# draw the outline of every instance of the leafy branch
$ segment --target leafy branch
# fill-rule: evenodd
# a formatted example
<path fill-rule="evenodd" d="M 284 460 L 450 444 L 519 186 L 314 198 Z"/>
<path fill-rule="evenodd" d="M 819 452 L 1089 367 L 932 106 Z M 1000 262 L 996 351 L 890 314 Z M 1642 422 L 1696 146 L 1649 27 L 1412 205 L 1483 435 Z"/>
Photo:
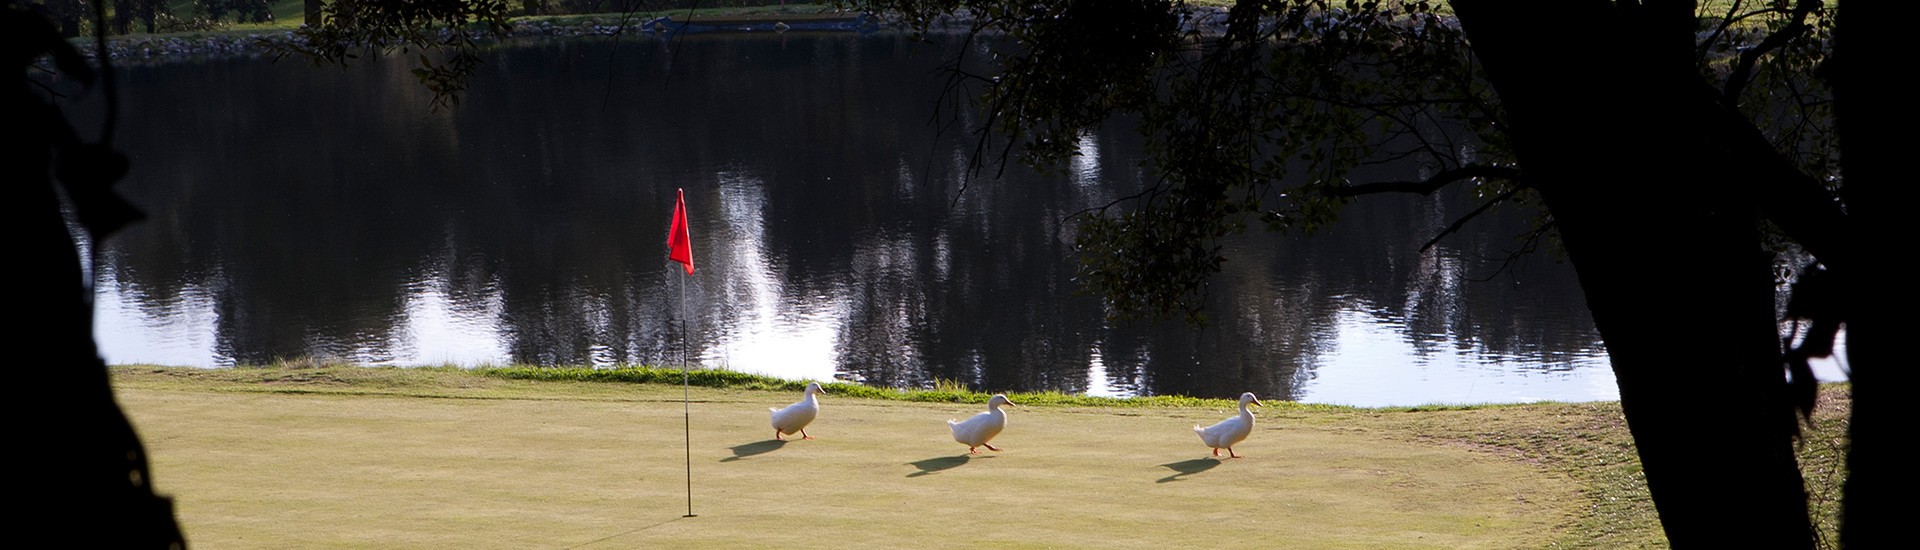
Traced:
<path fill-rule="evenodd" d="M 509 35 L 508 15 L 510 8 L 505 0 L 338 0 L 321 7 L 323 16 L 318 24 L 310 24 L 295 31 L 296 41 L 265 44 L 281 55 L 300 54 L 318 65 L 332 64 L 344 67 L 363 55 L 406 54 L 419 49 L 414 76 L 433 93 L 432 106 L 436 109 L 450 108 L 457 105 L 469 79 L 482 63 L 476 52 L 481 38 Z"/>

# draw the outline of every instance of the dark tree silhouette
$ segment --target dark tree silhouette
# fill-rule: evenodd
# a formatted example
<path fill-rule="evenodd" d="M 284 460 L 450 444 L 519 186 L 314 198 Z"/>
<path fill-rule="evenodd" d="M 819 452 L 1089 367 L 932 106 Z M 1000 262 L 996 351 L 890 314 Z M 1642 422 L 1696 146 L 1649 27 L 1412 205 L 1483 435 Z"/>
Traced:
<path fill-rule="evenodd" d="M 1501 98 L 1518 158 L 1539 190 L 1575 267 L 1614 366 L 1624 408 L 1667 534 L 1675 546 L 1811 546 L 1814 542 L 1791 440 L 1794 428 L 1778 341 L 1770 257 L 1763 246 L 1762 217 L 1787 228 L 1836 218 L 1824 188 L 1783 160 L 1760 133 L 1699 75 L 1693 57 L 1697 24 L 1691 3 L 1569 3 L 1541 6 L 1454 1 L 1469 41 Z M 1560 36 L 1601 37 L 1618 33 L 1637 37 L 1631 40 L 1567 40 L 1550 59 L 1527 50 Z M 1818 241 L 1801 240 L 1826 262 L 1837 258 Z"/>
<path fill-rule="evenodd" d="M 40 5 L 47 16 L 54 20 L 62 37 L 69 38 L 80 36 L 81 23 L 87 12 L 86 6 L 79 0 L 47 0 Z"/>
<path fill-rule="evenodd" d="M 111 67 L 96 72 L 64 37 L 78 32 L 77 2 L 62 0 L 45 6 L 20 0 L 8 0 L 0 16 L 0 41 L 17 76 L 6 92 L 10 138 L 0 161 L 22 196 L 6 203 L 22 234 L 20 288 L 47 289 L 26 298 L 19 338 L 27 368 L 21 386 L 36 392 L 32 420 L 23 422 L 21 467 L 27 473 L 28 506 L 21 524 L 73 535 L 75 543 L 110 548 L 185 547 L 170 501 L 153 493 L 144 447 L 115 400 L 92 334 L 92 261 L 83 261 L 76 237 L 93 246 L 142 215 L 110 189 L 128 171 L 128 160 L 111 146 L 116 121 Z M 428 3 L 334 2 L 330 14 L 363 24 L 372 21 L 413 29 L 416 42 L 428 46 L 432 31 L 421 25 L 462 22 L 476 11 L 495 15 L 490 22 L 504 22 L 499 3 L 453 1 Z M 67 94 L 79 91 L 106 93 L 109 112 L 99 142 L 83 140 L 60 107 Z M 447 63 L 424 66 L 420 78 L 442 94 L 471 71 L 471 41 L 458 42 Z M 139 0 L 119 4 L 111 27 L 125 34 L 140 19 L 154 32 L 155 16 L 168 13 L 165 2 Z M 382 31 L 346 38 L 316 28 L 308 46 L 326 54 L 343 41 L 380 46 L 403 37 Z M 105 2 L 92 2 L 96 34 L 109 27 Z M 458 20 L 434 19 L 445 11 L 462 14 Z M 50 57 L 53 72 L 37 64 Z M 99 59 L 107 59 L 103 40 Z"/>
<path fill-rule="evenodd" d="M 141 23 L 146 34 L 157 32 L 159 20 L 173 17 L 171 6 L 164 0 L 119 0 L 112 3 L 114 7 L 114 13 L 112 27 L 117 34 L 131 34 L 135 22 Z M 105 0 L 95 0 L 95 4 L 103 4 Z"/>
<path fill-rule="evenodd" d="M 95 243 L 140 215 L 110 190 L 127 170 L 127 159 L 110 148 L 112 115 L 106 133 L 97 144 L 83 140 L 59 108 L 53 87 L 33 76 L 45 74 L 34 63 L 48 55 L 66 81 L 91 84 L 96 75 L 48 19 L 11 0 L 0 13 L 0 41 L 16 79 L 6 87 L 7 145 L 0 150 L 0 164 L 18 196 L 8 202 L 6 217 L 17 224 L 19 268 L 14 273 L 19 288 L 29 289 L 16 324 L 22 395 L 16 410 L 15 462 L 25 487 L 16 525 L 72 544 L 117 548 L 185 547 L 168 499 L 155 495 L 143 445 L 115 400 L 92 337 L 91 286 L 70 227 L 82 231 Z M 104 10 L 96 5 L 96 24 L 105 22 Z"/>
<path fill-rule="evenodd" d="M 1905 255 L 1864 252 L 1880 239 L 1895 239 L 1911 233 L 1896 219 L 1911 202 L 1896 175 L 1896 157 L 1910 140 L 1893 137 L 1908 135 L 1907 118 L 1890 115 L 1911 110 L 1898 102 L 1905 94 L 1874 91 L 1866 76 L 1880 70 L 1874 37 L 1898 36 L 1901 18 L 1892 4 L 1862 3 L 1844 12 L 1845 32 L 1836 29 L 1833 68 L 1837 126 L 1847 158 L 1843 168 L 1849 237 L 1845 244 L 1860 248 L 1851 265 L 1833 267 L 1850 271 L 1845 281 L 1835 285 L 1841 292 L 1839 309 L 1847 328 L 1853 404 L 1840 542 L 1846 546 L 1873 547 L 1906 537 L 1916 475 L 1905 446 L 1920 418 L 1904 394 L 1920 382 L 1920 372 L 1895 363 L 1895 340 L 1914 333 L 1909 285 L 1911 268 L 1900 267 Z"/>

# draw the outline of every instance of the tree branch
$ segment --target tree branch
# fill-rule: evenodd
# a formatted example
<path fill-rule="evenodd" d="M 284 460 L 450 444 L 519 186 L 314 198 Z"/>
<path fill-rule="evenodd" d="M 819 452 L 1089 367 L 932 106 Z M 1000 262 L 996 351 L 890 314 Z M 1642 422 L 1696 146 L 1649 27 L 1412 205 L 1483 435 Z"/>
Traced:
<path fill-rule="evenodd" d="M 1482 165 L 1470 165 L 1459 168 L 1443 171 L 1423 181 L 1398 181 L 1378 182 L 1325 189 L 1321 192 L 1334 197 L 1350 197 L 1371 194 L 1396 192 L 1428 195 L 1454 182 L 1472 178 L 1500 178 L 1512 180 L 1522 180 L 1522 172 L 1517 168 L 1510 166 Z"/>
<path fill-rule="evenodd" d="M 1751 74 L 1758 59 L 1768 53 L 1783 46 L 1792 40 L 1806 33 L 1810 27 L 1806 22 L 1807 16 L 1822 5 L 1821 0 L 1798 0 L 1790 16 L 1792 21 L 1779 31 L 1770 35 L 1759 44 L 1742 51 L 1740 56 L 1725 82 L 1723 97 L 1727 102 L 1737 104 L 1740 94 L 1751 80 Z"/>
<path fill-rule="evenodd" d="M 1536 250 L 1540 240 L 1556 228 L 1557 220 L 1549 220 L 1532 229 L 1522 241 L 1521 245 L 1518 249 L 1508 252 L 1507 256 L 1502 260 L 1501 266 L 1483 278 L 1467 278 L 1467 280 L 1475 282 L 1487 282 L 1502 273 L 1510 270 L 1519 258 Z"/>
<path fill-rule="evenodd" d="M 1721 102 L 1703 122 L 1715 135 L 1715 142 L 1724 143 L 1729 156 L 1727 182 L 1740 182 L 1740 192 L 1754 192 L 1762 215 L 1830 268 L 1852 268 L 1858 252 L 1853 245 L 1858 238 L 1841 203 L 1820 178 L 1803 172 L 1741 113 L 1730 105 Z M 1699 94 L 1709 97 L 1714 92 L 1703 82 Z"/>
<path fill-rule="evenodd" d="M 1419 253 L 1423 254 L 1436 245 L 1439 241 L 1461 229 L 1466 223 L 1487 211 L 1492 207 L 1511 198 L 1524 188 L 1516 187 L 1496 196 L 1469 213 L 1455 221 L 1419 248 Z"/>
<path fill-rule="evenodd" d="M 1697 45 L 1696 59 L 1704 60 L 1711 46 L 1738 20 L 1735 16 L 1743 5 L 1743 0 L 1734 0 L 1729 7 L 1727 13 L 1721 18 L 1721 22 L 1709 36 Z"/>

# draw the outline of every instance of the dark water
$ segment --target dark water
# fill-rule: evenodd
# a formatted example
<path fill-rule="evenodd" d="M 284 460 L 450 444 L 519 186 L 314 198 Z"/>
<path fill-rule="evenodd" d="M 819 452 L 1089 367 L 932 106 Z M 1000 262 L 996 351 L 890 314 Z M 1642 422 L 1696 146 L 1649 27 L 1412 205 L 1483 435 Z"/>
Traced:
<path fill-rule="evenodd" d="M 1357 203 L 1338 227 L 1310 236 L 1249 235 L 1229 243 L 1231 261 L 1212 284 L 1209 326 L 1109 321 L 1099 300 L 1076 293 L 1069 214 L 1131 193 L 1145 182 L 1131 128 L 1118 124 L 1084 136 L 1079 159 L 1048 176 L 1017 167 L 968 181 L 971 138 L 933 123 L 968 114 L 940 104 L 940 66 L 957 51 L 955 42 L 917 43 L 899 36 L 692 36 L 672 50 L 658 42 L 552 42 L 496 50 L 456 111 L 435 113 L 403 63 L 372 62 L 342 70 L 250 59 L 178 63 L 127 69 L 120 142 L 135 161 L 126 189 L 152 218 L 102 246 L 98 329 L 108 361 L 211 366 L 308 356 L 397 364 L 559 364 L 676 363 L 682 322 L 691 327 L 692 362 L 796 378 L 846 377 L 903 387 L 952 378 L 982 389 L 1225 396 L 1253 390 L 1265 398 L 1372 405 L 1616 398 L 1613 378 L 1570 269 L 1545 251 L 1505 263 L 1531 213 L 1515 210 L 1475 223 L 1425 256 L 1418 246 L 1475 204 L 1465 197 L 1382 197 Z M 698 272 L 690 278 L 665 261 L 664 239 L 676 187 L 686 189 Z"/>

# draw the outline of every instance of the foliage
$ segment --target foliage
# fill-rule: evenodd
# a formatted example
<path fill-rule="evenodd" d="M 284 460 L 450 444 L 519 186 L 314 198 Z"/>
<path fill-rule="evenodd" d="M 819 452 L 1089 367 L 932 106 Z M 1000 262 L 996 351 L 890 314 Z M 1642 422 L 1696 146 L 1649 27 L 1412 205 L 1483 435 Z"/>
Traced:
<path fill-rule="evenodd" d="M 121 35 L 131 33 L 133 22 L 138 21 L 144 24 L 146 32 L 157 32 L 161 27 L 161 22 L 177 19 L 168 0 L 118 0 L 110 3 L 113 7 L 113 30 Z"/>
<path fill-rule="evenodd" d="M 1197 322 L 1208 278 L 1225 261 L 1217 242 L 1258 220 L 1271 229 L 1316 229 L 1336 219 L 1337 207 L 1351 196 L 1350 173 L 1380 164 L 1415 165 L 1426 177 L 1491 167 L 1511 160 L 1502 149 L 1492 92 L 1478 76 L 1457 25 L 1426 2 L 1353 4 L 1332 8 L 1318 2 L 1241 2 L 1228 12 L 1153 1 L 1117 3 L 1071 2 L 1017 3 L 1012 2 L 869 2 L 868 7 L 902 11 L 911 24 L 926 25 L 938 11 L 966 8 L 975 14 L 974 32 L 1006 35 L 1013 44 L 995 58 L 994 75 L 967 78 L 984 86 L 978 102 L 1004 140 L 1002 152 L 1018 146 L 1022 161 L 1044 165 L 1072 157 L 1080 133 L 1117 115 L 1136 118 L 1159 182 L 1127 200 L 1082 214 L 1077 236 L 1084 285 L 1105 295 L 1119 316 L 1184 314 Z M 1475 180 L 1483 197 L 1510 193 L 1510 180 Z"/>
<path fill-rule="evenodd" d="M 302 54 L 317 64 L 345 65 L 362 55 L 412 54 L 416 49 L 418 65 L 412 72 L 434 95 L 433 104 L 435 108 L 450 108 L 457 105 L 467 80 L 481 64 L 477 52 L 479 41 L 488 36 L 505 36 L 509 28 L 507 18 L 513 4 L 505 0 L 431 0 L 409 1 L 375 0 L 338 0 L 323 6 L 321 23 L 310 23 L 295 32 L 299 40 L 289 44 L 273 44 L 284 53 Z"/>
<path fill-rule="evenodd" d="M 1106 297 L 1117 316 L 1184 316 L 1199 322 L 1208 279 L 1226 261 L 1218 242 L 1257 221 L 1270 230 L 1314 230 L 1336 220 L 1340 205 L 1360 195 L 1393 192 L 1432 193 L 1457 182 L 1486 204 L 1459 222 L 1502 203 L 1537 204 L 1513 152 L 1500 106 L 1446 5 L 1429 1 L 1247 0 L 1222 11 L 1179 1 L 1131 0 L 1125 2 L 964 0 L 881 0 L 852 3 L 863 8 L 899 12 L 903 22 L 925 32 L 946 14 L 967 14 L 973 33 L 1000 37 L 987 70 L 970 70 L 958 62 L 950 93 L 975 95 L 977 107 L 992 121 L 981 133 L 976 159 L 1018 160 L 1045 167 L 1072 157 L 1081 132 L 1111 120 L 1137 120 L 1157 183 L 1124 200 L 1081 214 L 1077 236 L 1083 286 Z M 1802 165 L 1820 175 L 1832 172 L 1831 118 L 1824 88 L 1810 71 L 1824 59 L 1832 12 L 1816 1 L 1761 3 L 1737 1 L 1703 5 L 1698 47 L 1701 71 L 1741 85 L 1730 94 L 1787 150 L 1801 151 Z M 1552 217 L 1544 212 L 1525 241 L 1554 240 Z"/>
<path fill-rule="evenodd" d="M 57 25 L 58 31 L 62 37 L 68 38 L 79 37 L 91 9 L 83 0 L 43 0 L 35 9 L 52 20 Z"/>
<path fill-rule="evenodd" d="M 268 46 L 284 53 L 298 53 L 318 64 L 346 65 L 361 55 L 418 54 L 414 75 L 433 95 L 433 106 L 438 110 L 457 106 L 467 80 L 479 69 L 478 45 L 484 39 L 509 35 L 509 17 L 515 14 L 534 15 L 567 12 L 579 13 L 604 11 L 634 13 L 644 9 L 672 8 L 684 4 L 711 7 L 715 4 L 733 6 L 770 4 L 767 0 L 742 0 L 707 3 L 695 2 L 649 2 L 640 0 L 339 0 L 323 5 L 319 22 L 310 21 L 295 32 L 299 40 L 290 44 L 273 43 Z M 260 0 L 211 0 L 256 3 Z"/>
<path fill-rule="evenodd" d="M 1823 67 L 1831 50 L 1834 11 L 1819 0 L 1732 0 L 1724 2 L 1724 13 L 1710 11 L 1722 6 L 1708 4 L 1701 7 L 1702 32 L 1708 34 L 1697 47 L 1704 76 L 1720 82 L 1725 100 L 1741 105 L 1751 121 L 1770 137 L 1775 148 L 1794 161 L 1801 171 L 1838 186 L 1837 137 L 1833 130 L 1832 93 Z"/>
<path fill-rule="evenodd" d="M 199 0 L 195 2 L 196 9 L 204 12 L 207 19 L 216 22 L 226 20 L 230 15 L 233 21 L 240 22 L 271 23 L 274 19 L 268 0 Z"/>

